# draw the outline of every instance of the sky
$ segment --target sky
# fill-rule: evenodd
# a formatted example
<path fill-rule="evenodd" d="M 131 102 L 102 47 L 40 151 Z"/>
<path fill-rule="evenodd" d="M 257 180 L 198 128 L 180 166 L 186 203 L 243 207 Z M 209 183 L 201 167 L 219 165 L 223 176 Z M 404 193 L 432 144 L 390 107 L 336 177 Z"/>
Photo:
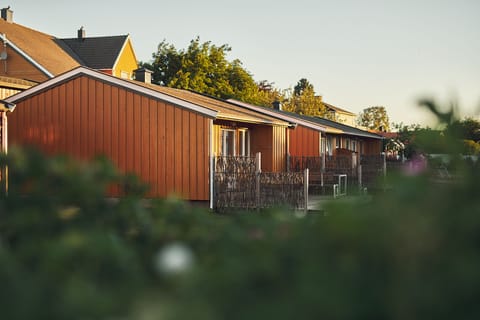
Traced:
<path fill-rule="evenodd" d="M 198 36 L 201 41 L 210 41 L 216 45 L 228 44 L 232 48 L 228 60 L 239 59 L 256 81 L 267 80 L 280 89 L 292 88 L 302 77 L 307 79 L 324 101 L 358 114 L 369 106 L 385 106 L 391 122 L 434 126 L 434 121 L 428 112 L 418 106 L 419 99 L 432 98 L 445 108 L 455 104 L 458 108 L 460 117 L 480 115 L 480 0 L 298 0 L 294 1 L 272 0 L 196 0 L 138 0 L 134 1 L 116 0 L 77 0 L 16 0 L 1 6 L 12 6 L 15 22 L 58 37 L 75 37 L 79 28 L 83 26 L 88 36 L 98 36 L 130 34 L 138 60 L 149 62 L 159 43 L 164 40 L 179 49 L 187 48 L 190 41 Z"/>

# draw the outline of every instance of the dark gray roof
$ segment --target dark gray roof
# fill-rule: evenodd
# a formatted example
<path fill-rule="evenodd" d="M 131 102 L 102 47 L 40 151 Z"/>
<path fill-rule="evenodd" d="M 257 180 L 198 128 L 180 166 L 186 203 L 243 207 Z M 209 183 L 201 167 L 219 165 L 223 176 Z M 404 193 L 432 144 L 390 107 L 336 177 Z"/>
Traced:
<path fill-rule="evenodd" d="M 250 108 L 255 108 L 259 113 L 263 110 L 271 116 L 275 116 L 275 114 L 288 117 L 292 119 L 298 119 L 310 122 L 312 122 L 324 127 L 329 127 L 343 131 L 346 134 L 363 137 L 377 139 L 383 139 L 383 137 L 379 135 L 363 130 L 340 123 L 330 120 L 323 118 L 311 116 L 302 115 L 295 113 L 277 109 L 258 106 L 251 105 L 232 99 L 228 99 L 229 102 L 245 107 Z M 279 118 L 285 119 L 284 117 Z"/>
<path fill-rule="evenodd" d="M 330 127 L 341 130 L 347 134 L 364 137 L 368 138 L 379 139 L 383 139 L 383 137 L 377 134 L 373 133 L 350 126 L 337 122 L 323 118 L 310 116 L 301 115 L 295 114 L 296 116 L 306 120 L 312 121 L 322 125 Z M 280 112 L 285 112 L 284 110 Z M 290 114 L 292 113 L 287 112 Z"/>
<path fill-rule="evenodd" d="M 76 38 L 56 39 L 58 44 L 82 65 L 95 69 L 112 69 L 129 35 L 122 35 L 120 36 L 88 37 L 81 39 Z"/>

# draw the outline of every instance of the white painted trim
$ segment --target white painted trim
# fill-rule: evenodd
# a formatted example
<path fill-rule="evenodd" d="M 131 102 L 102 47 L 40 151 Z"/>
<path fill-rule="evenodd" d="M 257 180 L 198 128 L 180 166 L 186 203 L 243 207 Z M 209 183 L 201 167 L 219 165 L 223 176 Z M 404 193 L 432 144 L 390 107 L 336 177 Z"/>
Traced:
<path fill-rule="evenodd" d="M 270 116 L 279 119 L 292 123 L 292 119 L 294 124 L 299 124 L 308 128 L 322 132 L 324 132 L 327 130 L 326 127 L 310 122 L 300 119 L 281 114 L 277 112 L 268 110 L 257 106 L 246 103 L 233 99 L 229 99 L 226 101 L 238 106 Z"/>
<path fill-rule="evenodd" d="M 14 43 L 7 39 L 6 35 L 0 33 L 0 38 L 3 42 L 7 44 L 18 53 L 42 72 L 49 77 L 52 78 L 55 76 L 51 73 L 45 68 L 37 62 L 31 57 L 26 53 L 15 45 Z"/>
<path fill-rule="evenodd" d="M 209 178 L 210 182 L 209 187 L 209 196 L 210 200 L 209 207 L 211 209 L 213 209 L 214 201 L 214 180 L 215 160 L 215 156 L 216 156 L 213 149 L 214 144 L 213 141 L 214 138 L 213 133 L 213 119 L 209 119 L 209 144 L 208 148 L 209 152 Z"/>
<path fill-rule="evenodd" d="M 120 58 L 120 57 L 125 49 L 126 46 L 129 41 L 131 42 L 130 38 L 130 34 L 129 36 L 128 34 L 122 46 L 121 50 L 120 50 L 112 67 L 112 74 L 114 70 L 115 70 Z M 133 44 L 131 44 L 132 50 L 134 57 L 135 61 L 138 61 L 136 57 L 136 56 L 135 52 L 133 48 Z M 137 66 L 138 68 L 138 63 Z"/>
<path fill-rule="evenodd" d="M 95 79 L 109 83 L 126 89 L 133 90 L 139 93 L 168 102 L 175 105 L 197 112 L 212 118 L 216 118 L 217 114 L 217 111 L 210 109 L 167 95 L 146 87 L 138 85 L 131 81 L 129 81 L 119 78 L 84 67 L 78 67 L 76 68 L 44 82 L 8 98 L 4 100 L 11 103 L 13 103 L 32 95 L 47 89 L 76 76 L 85 75 Z"/>

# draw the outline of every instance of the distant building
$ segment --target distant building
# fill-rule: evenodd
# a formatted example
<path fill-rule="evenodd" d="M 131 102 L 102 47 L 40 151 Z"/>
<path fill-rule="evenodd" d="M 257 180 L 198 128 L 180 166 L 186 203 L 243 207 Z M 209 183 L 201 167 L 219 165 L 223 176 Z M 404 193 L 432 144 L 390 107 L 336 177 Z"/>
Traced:
<path fill-rule="evenodd" d="M 132 78 L 134 70 L 138 68 L 136 57 L 130 39 L 128 35 L 102 37 L 86 37 L 83 27 L 78 30 L 77 37 L 68 39 L 59 39 L 55 37 L 22 25 L 15 23 L 13 19 L 13 12 L 9 7 L 1 9 L 0 28 L 0 45 L 4 45 L 0 50 L 0 76 L 4 76 L 37 82 L 42 82 L 80 66 L 84 66 L 94 69 L 119 77 Z"/>

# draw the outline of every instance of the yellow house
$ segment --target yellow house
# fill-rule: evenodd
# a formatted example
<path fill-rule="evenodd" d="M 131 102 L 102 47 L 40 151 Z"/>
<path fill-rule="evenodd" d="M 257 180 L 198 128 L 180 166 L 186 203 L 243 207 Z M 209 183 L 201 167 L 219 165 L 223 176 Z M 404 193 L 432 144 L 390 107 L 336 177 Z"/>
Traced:
<path fill-rule="evenodd" d="M 83 66 L 98 70 L 119 77 L 133 79 L 133 70 L 138 68 L 136 56 L 129 35 L 93 37 L 87 37 L 83 27 L 78 30 L 77 37 L 64 39 L 60 39 L 14 22 L 12 10 L 8 7 L 0 10 L 0 76 L 22 79 L 39 83 L 78 67 Z"/>
<path fill-rule="evenodd" d="M 57 39 L 57 43 L 68 52 L 82 65 L 121 78 L 128 79 L 132 79 L 134 72 L 138 67 L 136 56 L 132 44 L 131 40 L 129 35 L 93 37 L 85 37 L 85 30 L 81 27 L 76 38 Z"/>
<path fill-rule="evenodd" d="M 356 121 L 357 114 L 356 116 L 356 114 L 346 110 L 330 104 L 324 102 L 324 104 L 328 111 L 332 116 L 332 119 L 336 122 L 342 123 L 349 126 L 355 127 L 357 126 Z"/>

